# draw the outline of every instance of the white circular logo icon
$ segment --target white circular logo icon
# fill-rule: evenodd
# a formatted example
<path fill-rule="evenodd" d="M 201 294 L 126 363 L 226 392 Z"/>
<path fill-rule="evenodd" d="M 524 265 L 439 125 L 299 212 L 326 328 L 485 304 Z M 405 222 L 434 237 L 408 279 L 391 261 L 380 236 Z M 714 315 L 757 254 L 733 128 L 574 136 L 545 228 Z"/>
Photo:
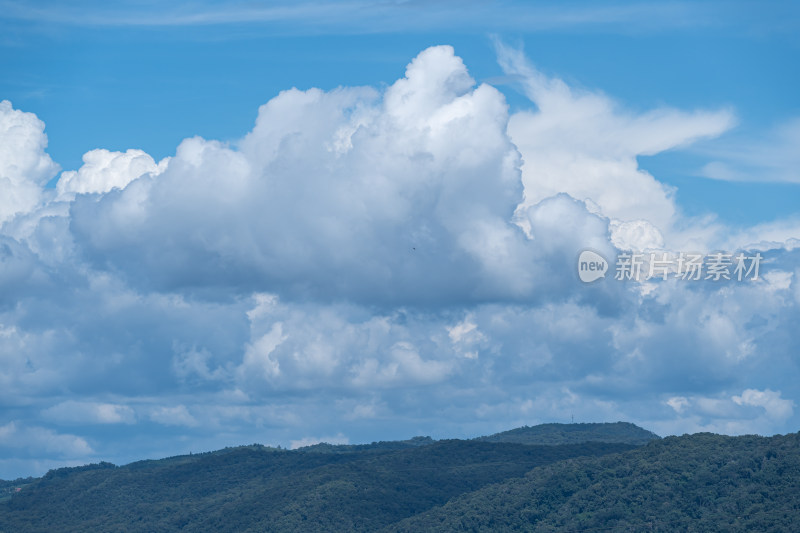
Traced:
<path fill-rule="evenodd" d="M 590 283 L 604 277 L 608 269 L 608 263 L 605 258 L 596 252 L 589 250 L 583 250 L 579 256 L 578 261 L 578 274 L 581 281 L 585 283 Z"/>

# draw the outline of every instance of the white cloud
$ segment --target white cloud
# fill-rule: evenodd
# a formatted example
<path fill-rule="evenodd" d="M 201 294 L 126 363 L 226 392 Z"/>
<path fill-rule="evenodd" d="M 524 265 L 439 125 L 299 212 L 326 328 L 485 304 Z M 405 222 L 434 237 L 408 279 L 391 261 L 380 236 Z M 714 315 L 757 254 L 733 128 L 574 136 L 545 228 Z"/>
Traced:
<path fill-rule="evenodd" d="M 759 276 L 766 282 L 766 289 L 770 291 L 780 291 L 789 290 L 792 285 L 792 281 L 794 276 L 794 272 L 787 272 L 775 269 L 771 269 Z"/>
<path fill-rule="evenodd" d="M 0 447 L 17 451 L 24 450 L 26 455 L 34 457 L 39 455 L 48 456 L 56 456 L 62 458 L 85 458 L 95 453 L 85 439 L 75 435 L 58 433 L 46 428 L 34 426 L 25 426 L 13 421 L 0 427 Z"/>
<path fill-rule="evenodd" d="M 789 399 L 785 399 L 781 398 L 781 392 L 768 389 L 762 391 L 755 389 L 747 389 L 740 395 L 731 398 L 738 405 L 746 405 L 759 407 L 763 408 L 766 416 L 772 419 L 779 419 L 783 420 L 789 418 L 793 413 L 794 402 Z"/>
<path fill-rule="evenodd" d="M 782 398 L 781 391 L 750 389 L 746 389 L 739 395 L 730 395 L 721 394 L 714 396 L 697 395 L 686 397 L 678 396 L 670 398 L 665 402 L 675 411 L 677 417 L 671 420 L 662 420 L 654 423 L 654 427 L 664 435 L 688 432 L 709 431 L 732 435 L 747 434 L 775 434 L 775 424 L 790 419 L 794 413 L 794 401 Z"/>
<path fill-rule="evenodd" d="M 536 105 L 537 111 L 521 111 L 510 117 L 508 131 L 523 156 L 522 180 L 525 186 L 525 205 L 533 205 L 558 193 L 564 193 L 595 206 L 605 216 L 621 223 L 649 224 L 647 232 L 654 235 L 643 242 L 625 240 L 631 231 L 620 231 L 615 239 L 625 246 L 646 245 L 658 240 L 658 232 L 668 236 L 676 220 L 677 213 L 672 190 L 638 167 L 637 156 L 655 154 L 673 148 L 686 146 L 698 139 L 717 136 L 730 128 L 735 120 L 729 111 L 687 113 L 679 110 L 664 108 L 637 115 L 626 112 L 603 94 L 575 91 L 559 79 L 546 77 L 532 66 L 521 52 L 497 43 L 499 61 L 505 72 L 519 79 L 526 95 Z"/>
<path fill-rule="evenodd" d="M 470 315 L 463 319 L 463 320 L 451 327 L 446 328 L 451 341 L 455 350 L 463 354 L 463 356 L 470 359 L 474 359 L 478 358 L 481 345 L 485 344 L 486 338 L 477 327 Z"/>
<path fill-rule="evenodd" d="M 633 220 L 625 222 L 615 220 L 610 223 L 611 237 L 611 241 L 618 249 L 629 251 L 655 250 L 663 249 L 664 245 L 664 240 L 662 235 L 658 228 L 646 220 Z"/>
<path fill-rule="evenodd" d="M 242 366 L 240 370 L 242 373 L 249 376 L 253 371 L 260 375 L 267 380 L 281 376 L 280 363 L 271 357 L 276 348 L 288 338 L 283 335 L 283 324 L 279 322 L 272 326 L 269 332 L 260 337 L 252 344 L 248 346 L 245 352 Z"/>
<path fill-rule="evenodd" d="M 407 68 L 406 75 L 380 94 L 369 88 L 342 88 L 330 92 L 287 90 L 260 108 L 255 127 L 236 147 L 198 138 L 184 140 L 164 171 L 157 178 L 147 175 L 98 199 L 77 197 L 72 207 L 71 230 L 86 256 L 125 272 L 133 283 L 166 290 L 202 286 L 235 287 L 245 291 L 279 291 L 283 294 L 382 302 L 413 302 L 440 298 L 479 299 L 530 293 L 534 285 L 529 270 L 531 251 L 511 216 L 521 199 L 518 152 L 506 134 L 507 108 L 503 95 L 488 85 L 477 86 L 451 47 L 443 46 L 424 50 Z"/>
<path fill-rule="evenodd" d="M 679 396 L 668 398 L 668 400 L 665 403 L 678 413 L 683 412 L 690 404 L 689 400 L 685 397 Z"/>
<path fill-rule="evenodd" d="M 384 361 L 374 358 L 368 358 L 352 368 L 354 372 L 353 383 L 358 387 L 378 387 L 414 383 L 420 384 L 435 383 L 443 380 L 451 371 L 452 363 L 446 361 L 424 360 L 414 345 L 407 342 L 398 342 L 390 348 L 389 355 Z"/>
<path fill-rule="evenodd" d="M 46 409 L 42 413 L 45 418 L 57 423 L 84 424 L 133 424 L 136 420 L 135 410 L 128 406 L 119 404 L 98 402 L 86 402 L 67 400 Z"/>
<path fill-rule="evenodd" d="M 14 109 L 9 101 L 3 99 L 0 103 L 0 224 L 9 220 L 17 214 L 29 212 L 38 205 L 43 194 L 42 186 L 57 173 L 58 167 L 46 152 L 47 138 L 44 132 L 45 124 L 33 114 Z"/>
<path fill-rule="evenodd" d="M 717 238 L 721 248 L 729 250 L 744 249 L 754 249 L 765 250 L 786 248 L 790 249 L 800 236 L 800 219 L 796 216 L 729 231 L 725 231 L 723 235 Z"/>
<path fill-rule="evenodd" d="M 800 269 L 794 271 L 794 275 L 792 279 L 792 288 L 794 292 L 795 302 L 796 304 L 800 304 Z"/>
<path fill-rule="evenodd" d="M 800 117 L 794 117 L 773 128 L 773 129 L 760 139 L 745 139 L 734 137 L 713 143 L 701 152 L 716 159 L 702 166 L 701 174 L 708 178 L 729 181 L 800 183 L 800 152 L 797 148 L 800 144 Z"/>
<path fill-rule="evenodd" d="M 123 189 L 132 181 L 145 174 L 157 175 L 164 171 L 169 162 L 167 158 L 156 164 L 150 155 L 141 150 L 135 149 L 130 149 L 125 152 L 113 152 L 103 149 L 95 149 L 84 154 L 83 159 L 84 163 L 78 171 L 66 171 L 61 174 L 56 187 L 60 198 L 70 199 L 75 193 L 105 193 L 115 188 Z"/>
<path fill-rule="evenodd" d="M 394 387 L 400 385 L 434 383 L 442 380 L 452 371 L 454 354 L 448 343 L 444 352 L 432 353 L 432 347 L 441 345 L 431 340 L 431 336 L 444 336 L 448 328 L 442 324 L 403 324 L 406 318 L 393 313 L 385 316 L 365 314 L 363 308 L 347 305 L 298 305 L 282 301 L 273 295 L 260 294 L 253 298 L 254 307 L 248 312 L 251 325 L 251 340 L 247 343 L 241 362 L 233 374 L 238 383 L 247 390 L 256 393 L 263 393 L 265 382 L 274 390 L 309 390 L 333 385 L 354 391 L 364 389 Z M 425 356 L 421 354 L 418 343 L 425 345 Z"/>

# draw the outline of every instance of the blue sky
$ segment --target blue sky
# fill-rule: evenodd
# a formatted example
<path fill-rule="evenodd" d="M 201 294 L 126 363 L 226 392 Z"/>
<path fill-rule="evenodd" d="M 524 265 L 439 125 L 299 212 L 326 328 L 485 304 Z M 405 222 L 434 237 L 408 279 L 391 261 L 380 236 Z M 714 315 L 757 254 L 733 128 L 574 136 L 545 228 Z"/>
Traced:
<path fill-rule="evenodd" d="M 154 2 L 0 2 L 0 336 L 0 478 L 43 473 L 50 467 L 101 460 L 120 462 L 252 442 L 289 446 L 324 440 L 358 442 L 423 435 L 467 437 L 539 422 L 629 420 L 662 434 L 701 431 L 768 434 L 798 430 L 798 339 L 800 206 L 799 9 L 791 2 L 475 2 L 177 2 L 166 8 Z M 609 277 L 587 287 L 575 277 L 575 257 L 587 246 L 612 259 L 621 251 L 759 251 L 765 258 L 761 280 L 740 283 L 618 282 Z"/>

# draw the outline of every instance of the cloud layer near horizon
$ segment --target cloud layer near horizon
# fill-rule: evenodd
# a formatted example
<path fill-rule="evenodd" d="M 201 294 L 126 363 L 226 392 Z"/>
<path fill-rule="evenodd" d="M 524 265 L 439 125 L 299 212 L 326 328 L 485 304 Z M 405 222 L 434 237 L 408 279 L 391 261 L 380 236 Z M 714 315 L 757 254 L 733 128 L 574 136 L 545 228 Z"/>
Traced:
<path fill-rule="evenodd" d="M 800 236 L 791 220 L 737 232 L 708 220 L 689 220 L 679 212 L 668 187 L 637 166 L 636 157 L 676 148 L 725 132 L 736 120 L 729 110 L 687 112 L 668 108 L 633 114 L 603 95 L 579 92 L 538 72 L 519 52 L 498 46 L 500 65 L 521 81 L 532 108 L 510 115 L 503 94 L 488 84 L 477 85 L 450 46 L 423 50 L 408 66 L 404 76 L 383 90 L 361 87 L 283 92 L 259 108 L 254 129 L 232 144 L 196 137 L 183 140 L 173 157 L 157 162 L 140 150 L 87 152 L 82 168 L 63 172 L 54 190 L 44 186 L 59 170 L 46 152 L 44 125 L 36 116 L 0 102 L 0 398 L 5 406 L 0 424 L 1 477 L 36 472 L 53 465 L 99 459 L 122 461 L 255 441 L 287 445 L 317 440 L 313 435 L 334 435 L 341 443 L 416 435 L 467 436 L 551 420 L 631 420 L 661 433 L 703 430 L 768 433 L 796 429 L 797 320 L 800 291 L 798 252 L 789 238 Z M 758 282 L 721 284 L 680 282 L 580 284 L 574 271 L 578 251 L 589 247 L 611 258 L 624 249 L 708 250 L 779 240 L 764 246 L 765 273 Z"/>

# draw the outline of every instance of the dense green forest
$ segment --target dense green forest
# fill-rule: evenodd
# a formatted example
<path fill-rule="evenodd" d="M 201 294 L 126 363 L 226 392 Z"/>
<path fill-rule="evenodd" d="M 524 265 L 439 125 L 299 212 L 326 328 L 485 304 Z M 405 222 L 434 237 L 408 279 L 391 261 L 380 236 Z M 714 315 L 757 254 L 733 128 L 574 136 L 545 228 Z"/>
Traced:
<path fill-rule="evenodd" d="M 120 467 L 107 463 L 52 470 L 41 478 L 1 483 L 6 496 L 0 503 L 0 532 L 47 531 L 323 531 L 789 531 L 800 516 L 800 441 L 798 435 L 771 437 L 727 437 L 705 434 L 662 439 L 632 424 L 565 424 L 527 427 L 479 439 L 434 441 L 426 437 L 361 445 L 318 445 L 291 451 L 257 445 L 230 448 L 209 453 L 138 462 Z M 593 441 L 575 442 L 581 433 Z"/>
<path fill-rule="evenodd" d="M 508 480 L 458 497 L 444 505 L 405 520 L 386 529 L 393 532 L 444 531 L 540 531 L 544 532 L 585 531 L 662 531 L 791 532 L 800 530 L 800 434 L 764 438 L 755 436 L 729 437 L 711 434 L 697 434 L 663 439 L 623 454 L 569 460 L 533 469 L 523 477 Z"/>

